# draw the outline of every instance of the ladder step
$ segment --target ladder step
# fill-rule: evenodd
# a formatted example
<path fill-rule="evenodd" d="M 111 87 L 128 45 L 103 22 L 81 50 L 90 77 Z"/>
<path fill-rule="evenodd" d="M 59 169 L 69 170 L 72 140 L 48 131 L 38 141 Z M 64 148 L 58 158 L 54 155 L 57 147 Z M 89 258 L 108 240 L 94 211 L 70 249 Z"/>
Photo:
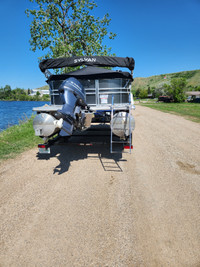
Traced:
<path fill-rule="evenodd" d="M 125 142 L 123 141 L 112 141 L 112 143 L 114 143 L 125 144 Z"/>

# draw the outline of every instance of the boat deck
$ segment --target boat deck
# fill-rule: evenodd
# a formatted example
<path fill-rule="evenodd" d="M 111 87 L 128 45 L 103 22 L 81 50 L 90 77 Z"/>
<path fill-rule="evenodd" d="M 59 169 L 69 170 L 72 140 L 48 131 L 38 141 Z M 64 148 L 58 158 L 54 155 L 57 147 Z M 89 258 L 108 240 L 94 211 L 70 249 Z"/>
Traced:
<path fill-rule="evenodd" d="M 49 105 L 45 104 L 44 106 L 39 107 L 35 107 L 34 106 L 33 111 L 40 112 L 49 112 L 56 111 L 62 109 L 62 105 Z M 96 111 L 111 111 L 111 106 L 110 104 L 108 105 L 102 105 L 90 106 L 90 109 L 95 112 Z M 126 104 L 115 104 L 113 107 L 114 110 L 127 110 L 129 109 L 129 105 L 128 103 Z"/>

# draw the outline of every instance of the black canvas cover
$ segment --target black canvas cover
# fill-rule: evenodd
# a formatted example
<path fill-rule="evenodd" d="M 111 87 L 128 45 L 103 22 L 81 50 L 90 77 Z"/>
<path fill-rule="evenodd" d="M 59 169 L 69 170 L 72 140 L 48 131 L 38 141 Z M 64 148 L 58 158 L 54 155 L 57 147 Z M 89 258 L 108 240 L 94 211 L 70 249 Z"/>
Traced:
<path fill-rule="evenodd" d="M 128 68 L 132 71 L 134 69 L 135 63 L 134 59 L 131 57 L 121 57 L 101 56 L 74 56 L 74 57 L 51 59 L 44 59 L 39 65 L 40 68 L 43 73 L 47 69 L 52 69 L 68 67 L 74 67 L 83 65 L 90 66 L 114 67 L 124 67 Z"/>
<path fill-rule="evenodd" d="M 78 79 L 107 79 L 118 78 L 122 78 L 131 79 L 129 80 L 133 81 L 132 75 L 128 72 L 117 71 L 113 70 L 103 69 L 103 68 L 88 66 L 90 67 L 85 67 L 81 69 L 71 72 L 63 74 L 57 75 L 52 75 L 48 78 L 48 82 L 52 80 L 64 80 L 70 77 L 74 77 Z"/>

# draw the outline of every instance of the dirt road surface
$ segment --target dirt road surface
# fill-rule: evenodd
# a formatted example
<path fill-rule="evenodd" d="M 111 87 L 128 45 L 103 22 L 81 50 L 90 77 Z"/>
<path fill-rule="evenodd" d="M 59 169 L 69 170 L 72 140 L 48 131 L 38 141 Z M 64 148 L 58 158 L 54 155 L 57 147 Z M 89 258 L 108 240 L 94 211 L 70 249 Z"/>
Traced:
<path fill-rule="evenodd" d="M 110 154 L 108 145 L 78 146 L 55 146 L 50 157 L 39 157 L 36 149 L 23 153 L 16 159 L 7 161 L 0 165 L 0 200 L 1 210 L 0 229 L 1 243 L 0 266 L 40 267 L 75 266 L 123 266 L 173 266 L 177 267 L 190 266 L 195 267 L 200 266 L 200 125 L 177 116 L 164 113 L 147 108 L 138 106 L 134 112 L 136 121 L 136 128 L 133 135 L 134 149 L 132 154 Z"/>

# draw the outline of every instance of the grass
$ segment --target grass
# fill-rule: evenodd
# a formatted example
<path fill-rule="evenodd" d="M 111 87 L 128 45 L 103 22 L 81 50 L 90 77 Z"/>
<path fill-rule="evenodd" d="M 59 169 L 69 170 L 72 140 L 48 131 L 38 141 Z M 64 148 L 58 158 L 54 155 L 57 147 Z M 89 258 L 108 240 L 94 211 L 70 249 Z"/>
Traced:
<path fill-rule="evenodd" d="M 19 125 L 12 126 L 5 130 L 0 133 L 0 161 L 10 158 L 13 158 L 20 153 L 35 146 L 35 145 L 41 141 L 41 139 L 40 138 L 35 136 L 32 123 L 33 123 L 33 116 L 32 118 L 24 122 L 20 122 Z"/>
<path fill-rule="evenodd" d="M 142 103 L 141 105 L 165 112 L 171 113 L 173 114 L 180 115 L 186 118 L 187 119 L 200 123 L 200 104 L 198 103 Z"/>

